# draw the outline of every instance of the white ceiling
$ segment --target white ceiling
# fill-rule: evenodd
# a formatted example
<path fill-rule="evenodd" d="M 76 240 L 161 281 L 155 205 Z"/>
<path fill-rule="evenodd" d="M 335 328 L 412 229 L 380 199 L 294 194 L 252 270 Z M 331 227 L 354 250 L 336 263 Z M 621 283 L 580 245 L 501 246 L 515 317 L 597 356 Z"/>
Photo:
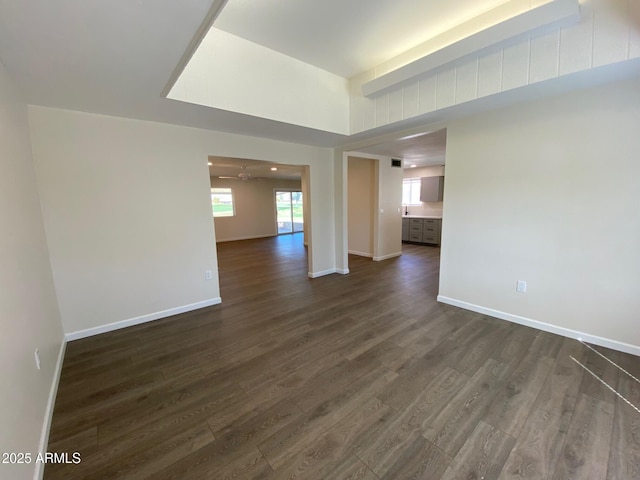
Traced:
<path fill-rule="evenodd" d="M 446 129 L 442 129 L 435 132 L 422 134 L 413 135 L 409 137 L 404 137 L 365 147 L 358 149 L 358 152 L 404 159 L 404 166 L 407 167 L 414 163 L 416 166 L 445 165 L 446 145 Z"/>
<path fill-rule="evenodd" d="M 0 0 L 0 60 L 21 90 L 27 103 L 38 105 L 181 125 L 321 146 L 335 146 L 344 136 L 261 118 L 169 100 L 160 96 L 215 1 L 209 0 Z"/>
<path fill-rule="evenodd" d="M 462 23 L 503 3 L 508 0 L 323 0 L 229 0 L 215 22 L 215 26 L 230 33 L 347 78 L 369 69 Z"/>
<path fill-rule="evenodd" d="M 334 146 L 346 140 L 345 136 L 246 115 L 169 100 L 160 96 L 214 4 L 223 3 L 208 0 L 0 0 L 0 60 L 21 89 L 28 103 L 80 111 L 177 124 L 323 146 Z M 394 54 L 437 33 L 458 19 L 486 9 L 505 0 L 452 0 L 445 2 L 434 0 L 351 0 L 344 2 L 333 0 L 228 0 L 215 25 L 316 64 L 346 74 Z"/>
<path fill-rule="evenodd" d="M 209 165 L 209 173 L 211 177 L 225 176 L 232 177 L 236 177 L 242 172 L 249 174 L 253 178 L 274 178 L 300 180 L 302 175 L 303 166 L 288 165 L 256 160 L 214 156 L 209 156 L 209 162 L 213 165 Z M 271 170 L 272 166 L 278 169 L 275 171 Z"/>
<path fill-rule="evenodd" d="M 136 0 L 0 0 L 0 59 L 20 86 L 30 103 L 95 112 L 118 112 L 129 103 L 133 108 L 123 110 L 135 113 L 135 108 L 146 109 L 150 100 L 158 98 L 176 65 L 211 6 L 210 0 Z"/>
<path fill-rule="evenodd" d="M 161 94 L 210 13 L 222 0 L 0 0 L 0 61 L 21 90 L 27 103 L 93 113 L 161 122 L 325 147 L 342 146 L 388 134 L 394 131 L 424 125 L 426 119 L 417 117 L 399 124 L 380 127 L 350 137 L 285 123 L 166 99 Z M 350 0 L 342 3 L 335 0 L 229 0 L 219 19 L 220 26 L 275 48 L 346 75 L 393 55 L 476 13 L 487 10 L 505 0 Z M 523 99 L 516 96 L 502 95 L 467 104 L 446 114 L 451 118 Z M 558 92 L 569 90 L 573 85 L 558 84 Z M 442 121 L 447 119 L 440 114 L 429 121 Z M 396 150 L 391 156 L 403 156 Z M 542 94 L 538 88 L 532 95 Z"/>

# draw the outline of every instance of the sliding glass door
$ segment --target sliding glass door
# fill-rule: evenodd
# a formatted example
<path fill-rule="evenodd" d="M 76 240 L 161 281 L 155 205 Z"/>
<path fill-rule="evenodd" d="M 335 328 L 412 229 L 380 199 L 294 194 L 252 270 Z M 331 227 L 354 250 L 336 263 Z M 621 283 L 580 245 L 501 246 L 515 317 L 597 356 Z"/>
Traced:
<path fill-rule="evenodd" d="M 301 191 L 276 191 L 275 196 L 277 216 L 277 224 L 278 234 L 283 234 L 299 232 L 303 232 L 303 200 Z"/>

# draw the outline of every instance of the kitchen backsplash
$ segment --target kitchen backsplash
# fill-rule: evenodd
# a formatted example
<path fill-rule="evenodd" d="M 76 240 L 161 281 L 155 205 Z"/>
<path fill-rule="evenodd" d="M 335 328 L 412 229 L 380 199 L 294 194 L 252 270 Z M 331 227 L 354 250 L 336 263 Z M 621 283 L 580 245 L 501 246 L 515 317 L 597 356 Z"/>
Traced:
<path fill-rule="evenodd" d="M 442 216 L 443 206 L 443 202 L 431 202 L 427 203 L 422 203 L 421 205 L 411 206 L 406 207 L 409 215 L 430 216 Z M 403 212 L 404 215 L 404 209 Z"/>

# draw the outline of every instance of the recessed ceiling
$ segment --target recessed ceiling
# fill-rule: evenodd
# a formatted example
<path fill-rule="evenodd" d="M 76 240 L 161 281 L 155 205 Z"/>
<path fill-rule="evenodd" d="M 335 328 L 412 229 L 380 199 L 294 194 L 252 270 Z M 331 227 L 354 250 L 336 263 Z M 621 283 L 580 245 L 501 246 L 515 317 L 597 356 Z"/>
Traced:
<path fill-rule="evenodd" d="M 416 117 L 399 125 L 388 125 L 355 135 L 347 136 L 278 121 L 165 99 L 162 93 L 209 14 L 222 0 L 0 0 L 0 61 L 29 104 L 186 126 L 331 148 L 390 133 L 400 128 L 414 128 L 436 120 Z M 350 0 L 346 2 L 309 0 L 230 0 L 216 25 L 248 37 L 256 35 L 254 40 L 302 60 L 345 75 L 367 68 L 470 17 L 504 2 L 500 0 L 449 0 Z M 510 95 L 498 95 L 438 114 L 437 121 L 449 120 L 497 106 L 573 89 L 577 84 L 575 78 L 565 77 L 565 82 L 547 83 L 542 88 L 517 90 Z M 625 77 L 625 71 L 617 65 L 596 75 L 589 71 L 580 79 L 579 86 L 583 87 Z M 631 65 L 626 76 L 639 74 Z"/>
<path fill-rule="evenodd" d="M 209 171 L 210 177 L 217 177 L 221 176 L 228 177 L 237 177 L 241 173 L 249 174 L 253 178 L 272 178 L 296 180 L 300 180 L 302 175 L 303 167 L 295 165 L 280 164 L 257 160 L 225 157 L 213 156 L 209 156 Z M 274 167 L 278 169 L 275 171 L 270 169 Z"/>
<path fill-rule="evenodd" d="M 313 129 L 163 98 L 162 93 L 203 22 L 214 5 L 214 0 L 48 0 L 44 1 L 22 0 L 0 0 L 0 60 L 20 90 L 27 104 L 195 127 L 206 129 L 322 146 L 336 145 L 344 136 Z"/>
<path fill-rule="evenodd" d="M 235 35 L 347 78 L 374 67 L 456 26 L 506 2 L 508 0 L 347 0 L 262 0 L 258 1 L 242 0 L 228 0 L 213 26 Z"/>
<path fill-rule="evenodd" d="M 435 132 L 415 135 L 381 143 L 362 148 L 358 148 L 358 152 L 403 159 L 405 167 L 414 164 L 419 167 L 433 165 L 444 165 L 446 153 L 446 128 Z"/>

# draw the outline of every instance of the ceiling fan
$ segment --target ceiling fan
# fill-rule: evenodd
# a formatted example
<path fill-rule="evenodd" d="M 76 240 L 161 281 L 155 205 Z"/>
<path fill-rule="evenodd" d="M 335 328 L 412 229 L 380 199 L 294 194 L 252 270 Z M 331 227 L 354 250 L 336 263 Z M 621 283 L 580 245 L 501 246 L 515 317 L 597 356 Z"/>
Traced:
<path fill-rule="evenodd" d="M 241 180 L 246 181 L 251 179 L 251 173 L 248 172 L 246 166 L 241 166 L 241 170 L 239 174 L 236 176 L 218 176 L 219 179 L 228 179 Z"/>

